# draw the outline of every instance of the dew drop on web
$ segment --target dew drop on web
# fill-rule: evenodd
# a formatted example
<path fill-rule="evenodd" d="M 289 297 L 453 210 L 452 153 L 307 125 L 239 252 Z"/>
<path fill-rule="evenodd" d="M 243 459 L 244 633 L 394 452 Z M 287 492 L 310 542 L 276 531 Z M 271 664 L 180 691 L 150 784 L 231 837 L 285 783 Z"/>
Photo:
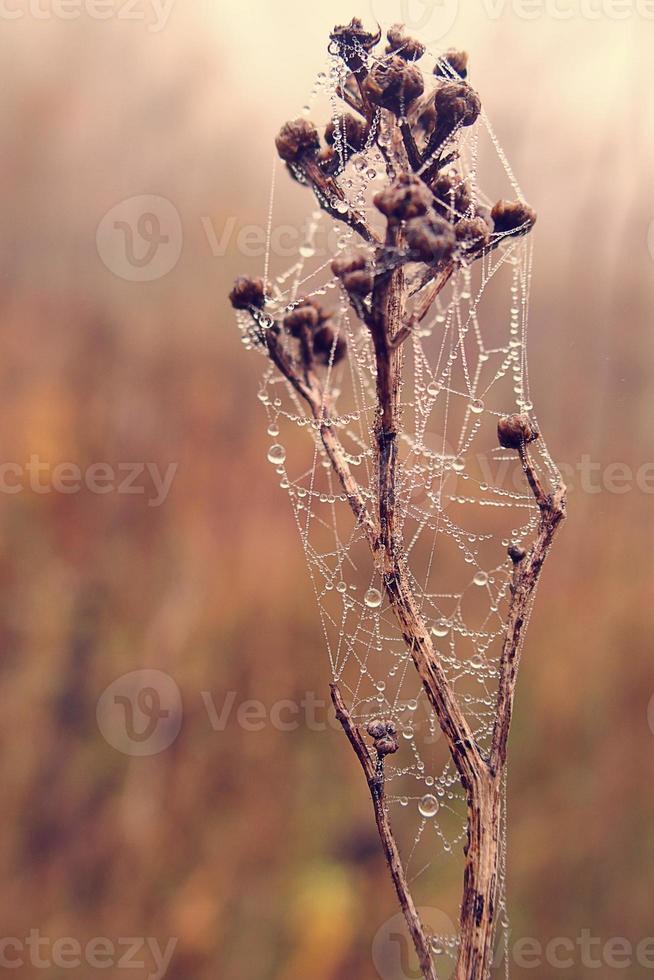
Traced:
<path fill-rule="evenodd" d="M 434 817 L 438 811 L 439 807 L 439 803 L 436 797 L 432 794 L 425 794 L 420 800 L 418 806 L 419 813 L 424 817 L 428 819 Z"/>
<path fill-rule="evenodd" d="M 364 603 L 369 608 L 378 608 L 382 602 L 382 597 L 380 591 L 375 588 L 370 588 L 366 593 L 364 597 Z"/>
<path fill-rule="evenodd" d="M 269 449 L 267 458 L 269 462 L 275 465 L 279 465 L 283 464 L 286 458 L 286 452 L 283 446 L 279 444 L 274 444 Z"/>

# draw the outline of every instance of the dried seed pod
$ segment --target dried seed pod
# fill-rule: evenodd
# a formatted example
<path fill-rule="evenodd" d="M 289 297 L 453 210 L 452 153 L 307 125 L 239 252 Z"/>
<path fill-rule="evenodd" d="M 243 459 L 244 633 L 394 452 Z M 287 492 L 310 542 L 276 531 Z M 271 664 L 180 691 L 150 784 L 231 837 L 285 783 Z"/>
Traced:
<path fill-rule="evenodd" d="M 400 114 L 424 92 L 423 76 L 418 68 L 397 55 L 391 55 L 376 63 L 363 83 L 363 89 L 366 96 L 372 103 Z"/>
<path fill-rule="evenodd" d="M 280 158 L 289 163 L 300 163 L 305 159 L 315 157 L 320 148 L 320 139 L 317 129 L 310 121 L 301 118 L 284 123 L 275 141 Z"/>
<path fill-rule="evenodd" d="M 380 758 L 397 752 L 399 748 L 398 739 L 392 735 L 385 735 L 375 740 L 374 746 Z"/>
<path fill-rule="evenodd" d="M 432 195 L 424 183 L 417 176 L 406 174 L 401 174 L 374 197 L 374 204 L 386 217 L 398 220 L 408 220 L 426 213 L 432 203 Z"/>
<path fill-rule="evenodd" d="M 494 206 L 491 212 L 495 232 L 504 234 L 519 235 L 528 233 L 536 222 L 536 212 L 526 203 L 518 201 L 508 201 L 500 200 Z"/>
<path fill-rule="evenodd" d="M 252 279 L 248 277 L 239 277 L 235 282 L 232 290 L 229 296 L 230 301 L 234 309 L 246 310 L 252 307 L 260 309 L 264 307 L 265 303 L 264 281 L 260 278 Z"/>
<path fill-rule="evenodd" d="M 450 49 L 440 56 L 434 69 L 434 74 L 442 77 L 451 78 L 451 74 L 448 70 L 448 66 L 464 80 L 467 76 L 467 69 L 469 57 L 467 52 L 454 49 Z"/>
<path fill-rule="evenodd" d="M 512 562 L 516 565 L 523 561 L 526 556 L 527 552 L 522 548 L 515 544 L 511 544 L 508 548 L 508 555 Z"/>
<path fill-rule="evenodd" d="M 305 328 L 312 330 L 316 329 L 319 323 L 319 316 L 318 312 L 314 306 L 304 303 L 288 313 L 283 320 L 284 327 L 294 337 L 300 337 Z"/>
<path fill-rule="evenodd" d="M 468 212 L 471 205 L 471 200 L 469 190 L 465 180 L 445 174 L 439 174 L 431 184 L 435 200 L 434 205 L 437 212 L 445 217 L 450 221 L 454 223 Z"/>
<path fill-rule="evenodd" d="M 349 294 L 363 298 L 369 295 L 373 291 L 374 280 L 372 274 L 369 270 L 363 269 L 352 272 L 345 275 L 342 280 L 343 286 Z"/>
<path fill-rule="evenodd" d="M 328 365 L 333 356 L 333 364 L 337 364 L 344 359 L 347 353 L 347 344 L 344 337 L 340 334 L 337 338 L 333 329 L 329 325 L 325 325 L 318 328 L 313 336 L 313 348 L 316 359 L 319 363 Z"/>
<path fill-rule="evenodd" d="M 514 414 L 500 418 L 498 423 L 497 432 L 500 446 L 507 449 L 518 449 L 538 438 L 539 433 L 530 418 L 523 414 Z"/>
<path fill-rule="evenodd" d="M 336 25 L 330 34 L 330 41 L 336 47 L 343 58 L 349 64 L 347 55 L 354 55 L 359 48 L 369 53 L 381 39 L 381 30 L 374 34 L 365 29 L 360 18 L 354 17 L 348 25 Z"/>
<path fill-rule="evenodd" d="M 337 278 L 341 279 L 347 274 L 354 271 L 365 269 L 367 265 L 367 259 L 365 255 L 360 252 L 349 250 L 340 253 L 332 260 L 331 267 L 332 271 Z"/>
<path fill-rule="evenodd" d="M 431 265 L 450 257 L 454 249 L 456 240 L 451 225 L 443 218 L 432 213 L 413 219 L 407 223 L 405 231 L 407 243 L 412 254 L 416 259 Z"/>
<path fill-rule="evenodd" d="M 476 121 L 481 111 L 481 102 L 476 92 L 466 82 L 444 81 L 436 90 L 434 98 L 434 104 L 436 115 L 435 141 L 439 144 L 443 143 L 457 127 L 468 127 Z"/>
<path fill-rule="evenodd" d="M 366 139 L 366 123 L 348 112 L 329 121 L 325 131 L 325 140 L 332 147 L 339 137 L 347 156 L 349 152 L 357 152 L 363 149 Z"/>
<path fill-rule="evenodd" d="M 375 719 L 368 724 L 366 729 L 369 736 L 370 736 L 374 739 L 378 739 L 387 734 L 385 723 L 379 719 Z"/>
<path fill-rule="evenodd" d="M 364 297 L 372 291 L 373 285 L 373 275 L 368 266 L 367 258 L 363 254 L 352 251 L 340 254 L 332 262 L 332 270 L 335 276 L 340 279 L 345 290 L 350 294 Z"/>
<path fill-rule="evenodd" d="M 424 44 L 417 40 L 408 36 L 404 32 L 404 25 L 398 23 L 390 27 L 387 33 L 388 45 L 386 49 L 386 53 L 394 53 L 408 61 L 416 61 L 422 57 L 426 50 Z"/>
<path fill-rule="evenodd" d="M 313 297 L 306 297 L 302 302 L 302 307 L 310 306 L 315 310 L 318 316 L 318 325 L 321 326 L 331 320 L 332 312 L 325 311 L 320 302 Z"/>
<path fill-rule="evenodd" d="M 481 217 L 476 217 L 472 218 L 463 218 L 458 221 L 455 226 L 455 231 L 456 239 L 464 249 L 476 249 L 482 247 L 487 244 L 490 238 L 491 230 L 486 221 Z"/>

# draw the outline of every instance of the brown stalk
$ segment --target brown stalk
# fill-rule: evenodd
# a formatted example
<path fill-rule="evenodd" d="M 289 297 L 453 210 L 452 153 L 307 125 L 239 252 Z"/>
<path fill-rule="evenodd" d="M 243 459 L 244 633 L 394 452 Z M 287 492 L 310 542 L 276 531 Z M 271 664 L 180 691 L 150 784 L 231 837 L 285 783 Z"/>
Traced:
<path fill-rule="evenodd" d="M 402 431 L 400 396 L 405 341 L 431 308 L 457 266 L 455 255 L 425 269 L 415 293 L 417 297 L 411 316 L 406 310 L 411 295 L 402 261 L 389 263 L 387 257 L 405 254 L 403 216 L 389 214 L 383 245 L 363 216 L 350 209 L 344 214 L 334 211 L 332 215 L 356 230 L 366 242 L 376 244 L 369 303 L 359 292 L 348 293 L 351 304 L 370 332 L 375 357 L 377 413 L 374 434 L 377 479 L 375 499 L 369 503 L 353 475 L 343 448 L 331 422 L 329 395 L 308 354 L 308 338 L 300 338 L 301 362 L 297 362 L 284 345 L 282 328 L 276 323 L 264 332 L 269 358 L 308 407 L 333 470 L 342 487 L 358 525 L 363 529 L 390 605 L 456 767 L 467 801 L 467 833 L 458 955 L 454 980 L 488 980 L 492 964 L 501 846 L 500 833 L 503 779 L 522 639 L 535 590 L 556 533 L 565 515 L 566 490 L 557 473 L 557 487 L 551 495 L 543 489 L 527 449 L 527 436 L 510 445 L 517 451 L 540 514 L 536 537 L 528 553 L 516 557 L 499 667 L 499 681 L 491 748 L 487 756 L 482 752 L 436 653 L 412 585 L 408 562 L 396 517 L 398 441 Z M 383 756 L 376 762 L 349 713 L 337 684 L 330 686 L 336 715 L 364 772 L 371 796 L 380 840 L 425 980 L 437 980 L 424 931 L 408 885 L 385 806 Z M 443 133 L 435 132 L 421 158 L 411 128 L 421 103 L 409 113 L 409 121 L 399 120 L 390 110 L 382 113 L 381 128 L 391 136 L 382 149 L 390 180 L 430 159 L 442 141 Z M 314 161 L 305 162 L 304 173 L 319 200 L 344 197 L 334 179 L 326 177 Z M 365 62 L 349 55 L 359 94 L 343 91 L 340 97 L 370 119 L 371 108 L 365 95 Z M 509 202 L 501 211 L 506 224 L 512 213 L 525 216 L 524 206 Z M 337 30 L 339 39 L 354 29 L 361 36 L 358 21 Z M 439 164 L 436 160 L 422 177 L 427 182 Z"/>
<path fill-rule="evenodd" d="M 331 695 L 337 718 L 343 728 L 360 763 L 367 781 L 373 805 L 377 827 L 387 863 L 402 910 L 405 916 L 423 976 L 427 980 L 438 980 L 430 955 L 428 942 L 408 884 L 390 822 L 385 800 L 384 773 L 384 765 L 381 756 L 375 764 L 367 746 L 358 729 L 353 723 L 337 684 L 330 684 Z"/>

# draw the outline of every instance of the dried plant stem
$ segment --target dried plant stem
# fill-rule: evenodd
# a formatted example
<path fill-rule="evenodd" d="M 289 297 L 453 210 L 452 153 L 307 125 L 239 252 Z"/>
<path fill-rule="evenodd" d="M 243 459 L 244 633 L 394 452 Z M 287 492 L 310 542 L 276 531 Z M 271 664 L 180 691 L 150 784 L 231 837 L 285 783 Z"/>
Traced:
<path fill-rule="evenodd" d="M 375 762 L 359 731 L 352 721 L 337 684 L 331 684 L 331 695 L 337 718 L 341 724 L 360 763 L 365 775 L 371 795 L 378 831 L 388 866 L 402 910 L 404 914 L 420 965 L 425 980 L 438 980 L 430 955 L 428 943 L 421 921 L 408 885 L 395 839 L 392 831 L 385 801 L 383 760 Z"/>
<path fill-rule="evenodd" d="M 562 483 L 552 495 L 547 495 L 541 487 L 530 460 L 527 448 L 522 446 L 520 453 L 524 468 L 540 509 L 540 519 L 537 537 L 528 555 L 515 568 L 511 591 L 512 596 L 507 618 L 504 642 L 500 660 L 498 698 L 489 764 L 491 772 L 494 776 L 501 772 L 506 762 L 507 744 L 512 714 L 517 677 L 518 658 L 523 632 L 531 601 L 539 579 L 542 568 L 558 528 L 565 515 L 565 488 Z"/>
<path fill-rule="evenodd" d="M 525 445 L 518 450 L 526 476 L 540 510 L 539 530 L 531 551 L 515 568 L 500 664 L 500 679 L 490 759 L 484 758 L 439 661 L 413 591 L 395 519 L 395 499 L 402 349 L 392 341 L 402 329 L 406 292 L 402 268 L 376 276 L 370 325 L 377 366 L 378 425 L 375 433 L 378 474 L 377 519 L 372 515 L 347 461 L 343 447 L 330 424 L 329 410 L 319 380 L 310 373 L 304 378 L 283 350 L 275 328 L 267 332 L 268 351 L 273 362 L 307 404 L 318 426 L 322 444 L 358 522 L 363 528 L 382 576 L 386 596 L 400 626 L 406 644 L 443 733 L 466 794 L 468 833 L 460 923 L 460 945 L 454 980 L 486 980 L 492 963 L 500 848 L 501 787 L 516 684 L 519 649 L 530 602 L 558 526 L 565 515 L 565 489 L 561 481 L 554 495 L 548 496 L 540 483 Z M 372 795 L 379 834 L 390 871 L 425 979 L 436 978 L 420 919 L 406 882 L 384 803 L 383 781 L 344 705 L 337 685 L 331 689 L 337 715 L 363 768 Z M 399 229 L 390 233 L 397 246 Z"/>
<path fill-rule="evenodd" d="M 258 332 L 272 362 L 308 408 L 326 455 L 369 546 L 389 604 L 446 741 L 467 800 L 467 835 L 458 956 L 454 980 L 488 980 L 492 965 L 501 851 L 502 791 L 521 645 L 535 589 L 559 525 L 565 516 L 565 488 L 559 474 L 555 472 L 555 491 L 550 495 L 542 487 L 526 446 L 534 434 L 524 429 L 517 441 L 506 443 L 516 450 L 540 513 L 537 534 L 528 553 L 516 554 L 499 668 L 499 684 L 490 750 L 482 751 L 436 652 L 413 585 L 396 511 L 398 443 L 402 433 L 401 392 L 405 342 L 429 311 L 461 261 L 469 263 L 498 246 L 505 236 L 529 232 L 536 216 L 524 202 L 498 202 L 491 214 L 495 234 L 468 237 L 480 223 L 488 231 L 484 218 L 471 211 L 475 221 L 459 221 L 452 204 L 444 231 L 438 208 L 444 201 L 433 194 L 433 181 L 458 156 L 451 142 L 460 127 L 472 124 L 481 110 L 478 96 L 458 77 L 467 63 L 467 55 L 449 53 L 455 80 L 439 84 L 437 124 L 421 152 L 416 141 L 417 119 L 430 103 L 427 96 L 414 104 L 408 115 L 387 101 L 376 107 L 370 101 L 385 77 L 369 88 L 367 52 L 379 41 L 355 21 L 331 34 L 352 74 L 338 91 L 343 100 L 363 116 L 366 145 L 374 122 L 379 122 L 378 148 L 386 164 L 389 187 L 374 200 L 387 219 L 385 240 L 381 240 L 362 213 L 348 205 L 332 169 L 323 169 L 317 156 L 319 137 L 312 124 L 302 120 L 284 125 L 276 142 L 280 154 L 312 188 L 321 207 L 358 233 L 374 256 L 352 264 L 341 263 L 339 275 L 355 313 L 368 329 L 373 346 L 376 371 L 376 414 L 374 436 L 376 487 L 365 495 L 352 472 L 332 420 L 328 383 L 315 368 L 316 311 L 305 310 L 303 325 L 294 321 L 291 333 L 299 342 L 296 348 L 284 341 L 284 324 L 273 323 Z M 425 980 L 438 980 L 428 941 L 409 888 L 392 831 L 385 802 L 383 756 L 379 748 L 376 761 L 355 726 L 336 682 L 331 689 L 335 711 L 366 776 L 384 853 Z M 255 320 L 266 301 L 263 282 L 242 281 L 232 296 L 236 307 L 250 310 Z M 408 85 L 414 80 L 414 69 L 392 58 L 386 66 L 392 79 L 401 70 Z M 419 255 L 423 266 L 409 282 L 405 266 Z M 412 219 L 429 211 L 430 215 L 411 235 Z M 459 248 L 453 227 L 467 244 Z M 452 196 L 460 185 L 449 183 Z M 523 415 L 508 417 L 522 424 Z"/>

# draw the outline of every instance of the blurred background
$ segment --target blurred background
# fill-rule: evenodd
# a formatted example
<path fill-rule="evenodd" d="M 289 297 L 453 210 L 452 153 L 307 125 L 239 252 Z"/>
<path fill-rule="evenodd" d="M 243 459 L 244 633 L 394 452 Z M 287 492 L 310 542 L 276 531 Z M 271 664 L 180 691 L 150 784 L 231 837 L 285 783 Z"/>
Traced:
<path fill-rule="evenodd" d="M 572 0 L 542 3 L 361 0 L 361 4 L 243 1 L 238 4 L 13 0 L 0 10 L 2 181 L 0 561 L 2 650 L 0 890 L 1 965 L 18 977 L 166 976 L 172 980 L 410 980 L 418 975 L 409 957 L 378 972 L 371 954 L 374 936 L 396 912 L 359 769 L 327 720 L 328 661 L 291 509 L 266 460 L 265 418 L 256 396 L 261 359 L 243 352 L 226 296 L 235 275 L 262 273 L 274 135 L 282 121 L 298 114 L 325 60 L 328 29 L 358 13 L 370 24 L 403 20 L 435 49 L 458 45 L 470 50 L 472 84 L 478 89 L 527 198 L 538 212 L 529 353 L 532 391 L 553 455 L 568 468 L 570 517 L 545 573 L 528 637 L 511 743 L 509 893 L 514 940 L 573 942 L 572 966 L 540 963 L 537 976 L 645 978 L 654 971 L 652 896 L 654 857 L 652 606 L 654 335 L 652 328 L 654 112 L 650 87 L 654 13 L 645 2 Z M 279 171 L 275 214 L 294 226 L 296 197 Z M 449 900 L 458 893 L 459 878 L 448 872 L 442 884 Z M 617 937 L 632 945 L 629 955 L 604 950 Z M 296 717 L 285 701 L 317 703 Z M 513 964 L 512 977 L 533 976 L 532 966 Z"/>

